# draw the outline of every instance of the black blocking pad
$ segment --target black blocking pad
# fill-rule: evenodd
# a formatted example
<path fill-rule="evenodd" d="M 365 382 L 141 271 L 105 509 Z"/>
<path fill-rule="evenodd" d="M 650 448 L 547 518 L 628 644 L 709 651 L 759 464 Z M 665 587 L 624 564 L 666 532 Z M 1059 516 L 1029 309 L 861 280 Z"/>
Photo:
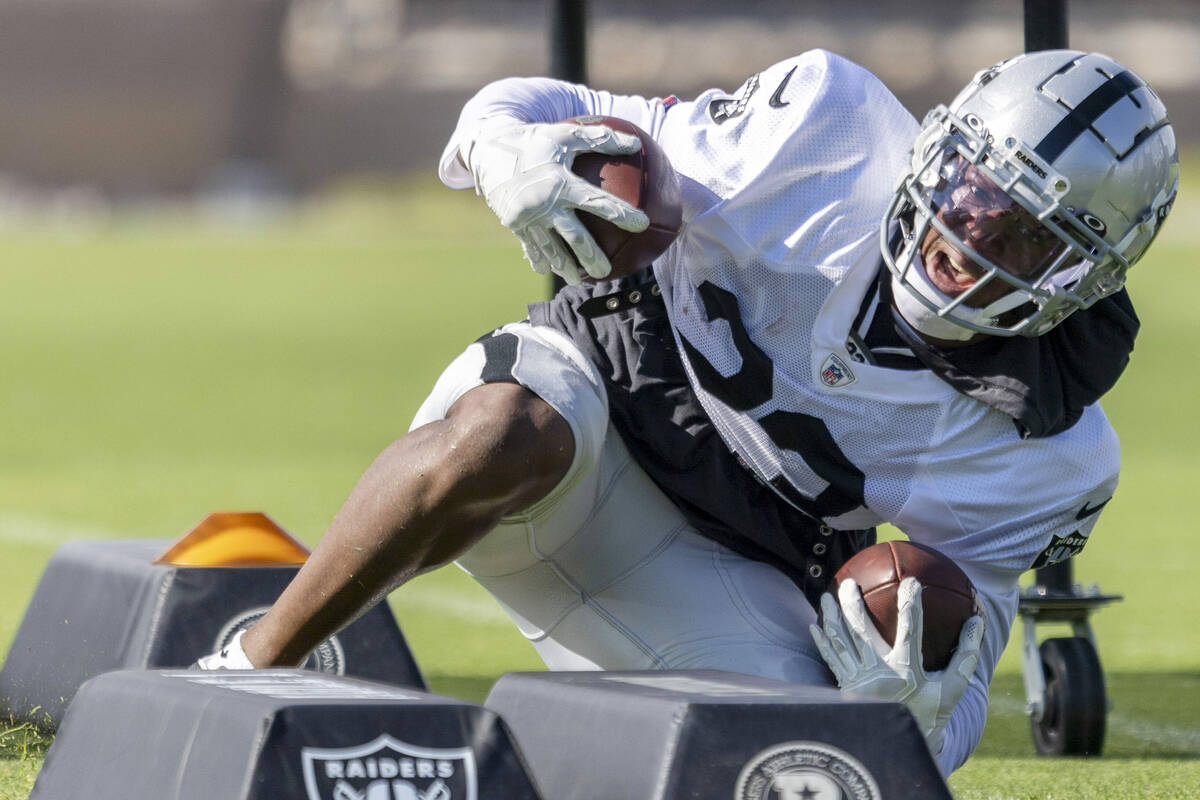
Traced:
<path fill-rule="evenodd" d="M 299 670 L 213 671 L 125 671 L 107 673 L 84 683 L 67 712 L 31 794 L 31 800 L 405 800 L 483 800 L 487 798 L 540 799 L 499 715 L 480 706 L 411 689 Z"/>
<path fill-rule="evenodd" d="M 484 705 L 502 715 L 512 731 L 543 794 L 558 800 L 674 800 L 678 798 L 720 798 L 724 800 L 780 800 L 784 798 L 821 798 L 950 800 L 951 796 L 911 715 L 901 704 L 846 696 L 834 688 L 810 687 L 720 671 L 512 673 L 499 679 Z"/>
<path fill-rule="evenodd" d="M 298 570 L 298 566 L 242 567 L 188 567 L 154 564 L 154 560 L 172 543 L 168 540 L 111 540 L 71 542 L 58 549 L 47 565 L 0 673 L 0 713 L 53 730 L 79 686 L 88 678 L 116 669 L 185 667 L 222 646 L 240 627 L 246 627 L 273 603 Z M 317 648 L 303 666 L 322 672 L 382 681 L 424 689 L 422 676 L 390 608 L 383 602 Z"/>

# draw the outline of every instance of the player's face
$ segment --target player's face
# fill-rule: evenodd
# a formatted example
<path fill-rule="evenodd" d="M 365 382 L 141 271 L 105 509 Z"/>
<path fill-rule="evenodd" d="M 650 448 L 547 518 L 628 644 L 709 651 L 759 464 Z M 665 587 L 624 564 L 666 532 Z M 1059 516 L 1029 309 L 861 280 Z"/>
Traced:
<path fill-rule="evenodd" d="M 931 197 L 937 218 L 970 249 L 1012 275 L 1024 279 L 1034 279 L 1061 254 L 1066 245 L 973 165 L 960 157 L 954 157 L 943 169 L 945 183 Z M 967 253 L 950 242 L 932 225 L 925 234 L 921 248 L 922 259 L 931 282 L 947 296 L 956 297 L 984 279 L 988 270 Z M 997 278 L 989 281 L 963 302 L 965 306 L 984 308 L 1013 289 L 1010 285 Z"/>

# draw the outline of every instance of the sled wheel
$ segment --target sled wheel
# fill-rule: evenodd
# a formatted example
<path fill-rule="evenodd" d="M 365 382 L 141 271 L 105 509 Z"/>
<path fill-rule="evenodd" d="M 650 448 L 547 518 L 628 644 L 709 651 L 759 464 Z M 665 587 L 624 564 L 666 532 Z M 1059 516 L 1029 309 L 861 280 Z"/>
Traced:
<path fill-rule="evenodd" d="M 1080 637 L 1049 638 L 1040 645 L 1040 656 L 1045 678 L 1044 712 L 1041 721 L 1031 720 L 1032 735 L 1038 754 L 1048 756 L 1098 756 L 1102 750 L 1106 729 L 1107 701 L 1102 667 L 1094 647 L 1088 639 Z"/>

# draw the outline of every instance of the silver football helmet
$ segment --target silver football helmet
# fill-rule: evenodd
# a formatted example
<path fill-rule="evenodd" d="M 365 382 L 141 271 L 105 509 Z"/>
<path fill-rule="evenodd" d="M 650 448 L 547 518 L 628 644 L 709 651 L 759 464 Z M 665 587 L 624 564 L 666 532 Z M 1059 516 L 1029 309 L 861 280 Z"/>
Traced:
<path fill-rule="evenodd" d="M 1122 288 L 1127 270 L 1141 257 L 1167 217 L 1178 187 L 1179 171 L 1175 136 L 1162 102 L 1144 81 L 1105 55 L 1061 50 L 1023 54 L 980 72 L 948 107 L 938 106 L 927 115 L 915 143 L 909 168 L 902 177 L 881 226 L 882 255 L 892 274 L 893 292 L 903 316 L 921 332 L 940 338 L 965 339 L 977 334 L 1038 336 L 1077 311 Z"/>

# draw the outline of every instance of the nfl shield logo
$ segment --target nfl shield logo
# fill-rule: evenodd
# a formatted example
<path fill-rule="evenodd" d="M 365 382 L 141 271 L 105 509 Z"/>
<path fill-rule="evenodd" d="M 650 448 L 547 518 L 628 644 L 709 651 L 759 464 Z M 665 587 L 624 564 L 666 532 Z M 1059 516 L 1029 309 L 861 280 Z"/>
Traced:
<path fill-rule="evenodd" d="M 477 780 L 474 756 L 471 748 L 430 748 L 411 745 L 384 734 L 369 742 L 350 748 L 326 748 L 304 747 L 301 751 L 308 800 L 477 800 Z"/>
<path fill-rule="evenodd" d="M 827 357 L 822 365 L 820 377 L 822 382 L 830 388 L 836 388 L 852 384 L 856 379 L 852 372 L 843 360 L 831 352 Z"/>

